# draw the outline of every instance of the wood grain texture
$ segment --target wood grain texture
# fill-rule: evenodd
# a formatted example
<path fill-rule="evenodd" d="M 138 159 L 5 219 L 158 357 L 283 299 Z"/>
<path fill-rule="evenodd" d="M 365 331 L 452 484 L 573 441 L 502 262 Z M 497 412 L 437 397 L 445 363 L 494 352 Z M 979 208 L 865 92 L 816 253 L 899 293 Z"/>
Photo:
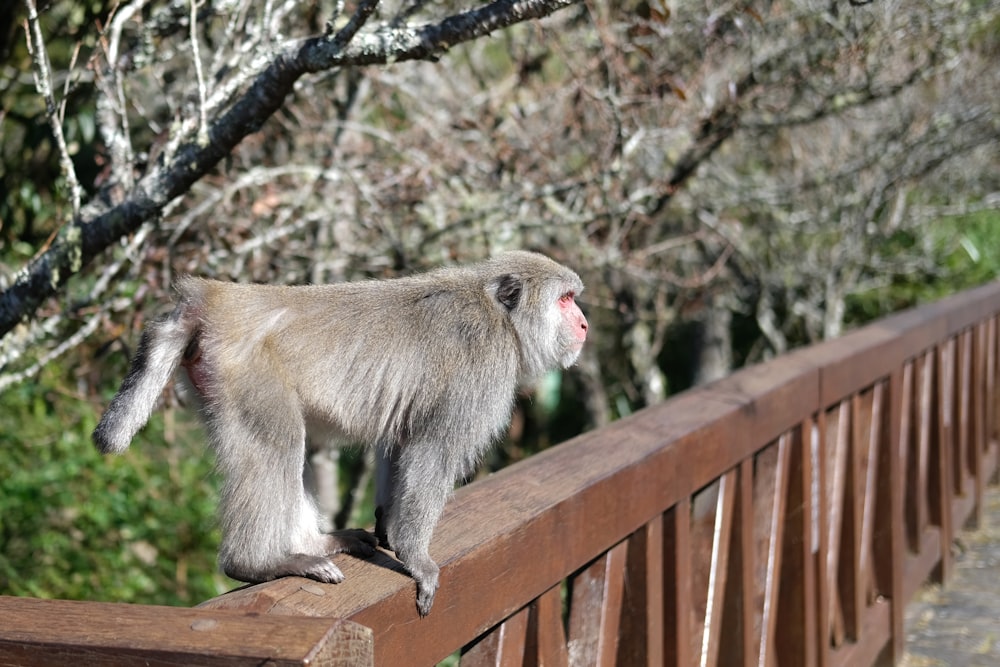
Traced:
<path fill-rule="evenodd" d="M 0 665 L 193 665 L 353 665 L 373 664 L 372 631 L 355 623 L 333 619 L 251 615 L 221 611 L 105 603 L 34 599 L 0 596 Z"/>

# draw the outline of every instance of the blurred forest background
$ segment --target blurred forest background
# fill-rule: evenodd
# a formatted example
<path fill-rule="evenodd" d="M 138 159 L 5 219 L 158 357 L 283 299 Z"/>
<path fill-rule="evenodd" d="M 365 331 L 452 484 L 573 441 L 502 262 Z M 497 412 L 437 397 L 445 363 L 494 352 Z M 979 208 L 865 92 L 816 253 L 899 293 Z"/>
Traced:
<path fill-rule="evenodd" d="M 588 286 L 581 300 L 593 328 L 579 367 L 549 378 L 521 399 L 510 435 L 483 468 L 488 471 L 740 367 L 834 335 L 863 321 L 995 278 L 1000 265 L 1000 2 L 996 0 L 802 0 L 687 2 L 676 0 L 501 0 L 476 7 L 511 19 L 465 34 L 402 53 L 423 34 L 419 26 L 466 27 L 453 0 L 203 0 L 61 1 L 37 6 L 30 0 L 0 6 L 0 318 L 6 323 L 0 343 L 0 594 L 191 605 L 236 585 L 216 572 L 215 479 L 199 426 L 171 394 L 125 456 L 102 458 L 90 444 L 90 431 L 122 378 L 143 323 L 168 309 L 171 281 L 181 273 L 275 283 L 329 282 L 401 275 L 520 247 L 540 250 L 576 268 Z M 310 462 L 332 480 L 323 506 L 341 523 L 372 524 L 366 456 L 356 451 Z M 286 58 L 305 39 L 336 52 L 278 91 L 267 77 L 309 60 Z M 547 19 L 519 21 L 526 6 Z"/>

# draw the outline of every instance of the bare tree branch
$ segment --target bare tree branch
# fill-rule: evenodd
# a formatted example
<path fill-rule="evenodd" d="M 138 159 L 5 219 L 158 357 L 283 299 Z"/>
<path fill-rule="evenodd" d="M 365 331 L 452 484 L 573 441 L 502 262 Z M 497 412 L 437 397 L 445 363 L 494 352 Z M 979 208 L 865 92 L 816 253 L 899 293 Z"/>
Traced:
<path fill-rule="evenodd" d="M 188 191 L 192 184 L 211 171 L 242 139 L 258 130 L 281 106 L 297 80 L 307 74 L 338 68 L 388 64 L 410 60 L 436 60 L 455 46 L 520 22 L 543 17 L 580 0 L 499 0 L 424 26 L 383 27 L 359 33 L 378 2 L 365 0 L 345 27 L 338 32 L 291 42 L 279 50 L 233 105 L 208 124 L 207 141 L 198 139 L 199 122 L 184 125 L 176 153 L 162 157 L 117 203 L 112 202 L 109 185 L 62 229 L 50 247 L 16 275 L 14 283 L 0 295 L 0 336 L 6 335 L 23 319 L 31 316 L 45 299 L 57 293 L 69 278 L 117 240 L 137 230 L 143 223 L 158 216 L 169 202 Z"/>
<path fill-rule="evenodd" d="M 55 102 L 52 86 L 52 71 L 41 30 L 38 13 L 34 0 L 26 0 L 28 15 L 26 28 L 28 49 L 32 56 L 36 89 L 45 101 L 47 116 L 58 148 L 60 165 L 71 195 L 71 202 L 74 215 L 79 214 L 82 190 L 70 157 L 62 127 L 62 116 Z"/>

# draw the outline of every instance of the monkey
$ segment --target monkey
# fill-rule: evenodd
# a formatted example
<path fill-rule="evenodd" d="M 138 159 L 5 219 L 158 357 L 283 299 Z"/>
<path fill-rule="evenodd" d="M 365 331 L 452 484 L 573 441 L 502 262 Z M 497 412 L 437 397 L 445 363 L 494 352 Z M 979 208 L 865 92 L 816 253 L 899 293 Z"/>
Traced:
<path fill-rule="evenodd" d="M 468 476 L 509 424 L 517 390 L 550 371 L 574 365 L 587 338 L 588 322 L 576 300 L 585 287 L 576 272 L 543 255 L 526 251 L 510 251 L 472 265 L 449 267 L 407 277 L 319 285 L 281 286 L 229 283 L 188 276 L 176 280 L 177 299 L 173 311 L 145 326 L 130 368 L 92 435 L 100 453 L 122 453 L 148 420 L 170 378 L 181 368 L 180 380 L 195 395 L 221 478 L 219 568 L 232 578 L 253 584 L 295 575 L 338 584 L 344 575 L 328 556 L 342 552 L 368 558 L 378 545 L 392 550 L 416 583 L 416 606 L 421 617 L 429 614 L 438 586 L 439 568 L 427 552 L 432 534 L 455 484 Z M 359 529 L 321 533 L 318 514 L 303 481 L 307 440 L 315 438 L 374 446 L 377 457 L 375 534 Z"/>

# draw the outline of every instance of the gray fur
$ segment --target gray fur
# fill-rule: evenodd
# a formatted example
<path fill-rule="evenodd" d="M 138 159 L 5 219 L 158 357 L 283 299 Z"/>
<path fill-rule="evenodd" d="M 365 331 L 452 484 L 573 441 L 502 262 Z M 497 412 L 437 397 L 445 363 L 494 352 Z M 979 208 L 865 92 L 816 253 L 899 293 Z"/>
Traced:
<path fill-rule="evenodd" d="M 245 285 L 189 278 L 178 281 L 179 303 L 169 316 L 146 327 L 130 371 L 92 436 L 101 452 L 122 452 L 148 419 L 172 373 L 182 364 L 201 403 L 201 410 L 222 476 L 220 566 L 232 577 L 253 583 L 293 574 L 336 583 L 344 577 L 327 556 L 341 551 L 370 556 L 376 538 L 362 530 L 321 533 L 317 513 L 302 481 L 306 437 L 373 444 L 379 452 L 377 532 L 385 546 L 391 546 L 418 584 L 417 609 L 428 614 L 437 588 L 438 568 L 427 552 L 432 533 L 455 482 L 472 471 L 488 447 L 507 427 L 517 386 L 550 370 L 575 363 L 588 325 L 576 305 L 555 307 L 561 296 L 579 294 L 584 288 L 577 274 L 541 255 L 512 251 L 482 263 L 393 280 L 296 287 Z"/>

